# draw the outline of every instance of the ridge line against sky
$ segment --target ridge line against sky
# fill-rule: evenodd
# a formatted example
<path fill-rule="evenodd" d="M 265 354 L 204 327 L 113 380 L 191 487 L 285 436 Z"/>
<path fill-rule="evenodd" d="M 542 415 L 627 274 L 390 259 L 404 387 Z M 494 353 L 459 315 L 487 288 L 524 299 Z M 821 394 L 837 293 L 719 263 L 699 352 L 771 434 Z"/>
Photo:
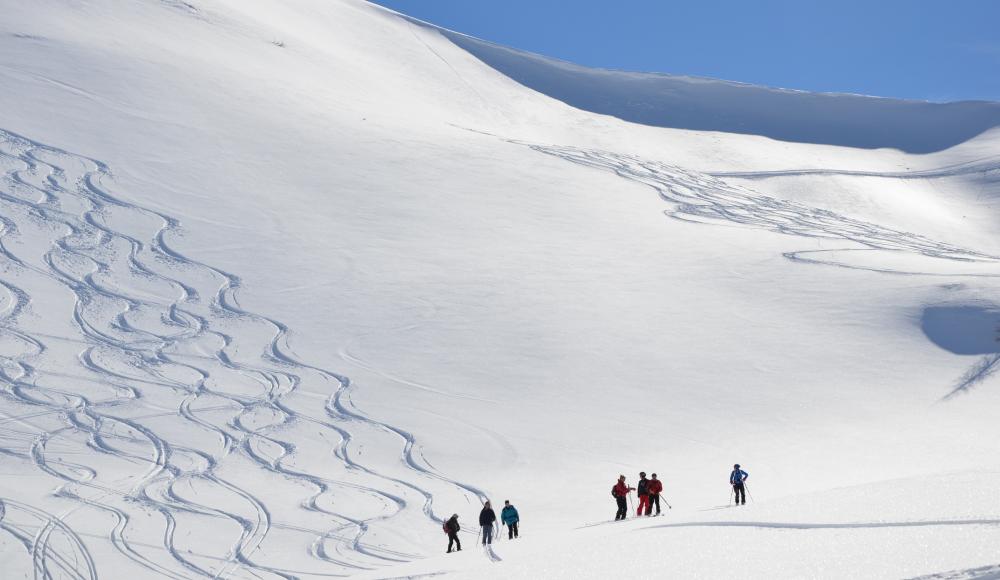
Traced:
<path fill-rule="evenodd" d="M 644 0 L 622 0 L 613 4 L 598 0 L 577 0 L 568 11 L 566 3 L 549 0 L 508 0 L 504 2 L 468 2 L 464 0 L 368 0 L 373 3 L 454 31 L 492 42 L 590 67 L 702 77 L 795 90 L 938 101 L 980 100 L 1000 101 L 1000 2 L 989 0 L 882 0 L 875 4 L 856 0 L 828 4 L 784 0 L 760 0 L 754 3 L 726 0 L 709 3 Z"/>

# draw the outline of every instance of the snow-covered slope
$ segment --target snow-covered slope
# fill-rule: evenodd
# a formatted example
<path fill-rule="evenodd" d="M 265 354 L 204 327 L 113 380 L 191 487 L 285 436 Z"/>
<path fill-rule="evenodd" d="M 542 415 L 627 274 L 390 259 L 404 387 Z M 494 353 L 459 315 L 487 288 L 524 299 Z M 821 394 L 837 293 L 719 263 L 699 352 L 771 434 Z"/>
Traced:
<path fill-rule="evenodd" d="M 913 153 L 931 153 L 958 145 L 986 131 L 1000 127 L 1000 103 L 986 102 L 935 103 L 919 101 L 906 101 L 847 94 L 826 94 L 776 89 L 720 80 L 669 75 L 592 69 L 512 49 L 449 31 L 443 31 L 447 37 L 494 68 L 526 86 L 582 109 L 613 116 L 632 122 L 664 127 L 758 135 L 792 142 L 829 144 L 858 148 L 892 147 Z"/>
<path fill-rule="evenodd" d="M 748 577 L 986 577 L 997 572 L 997 503 L 981 492 L 995 488 L 1000 251 L 1000 139 L 994 102 L 934 106 L 878 99 L 880 123 L 856 123 L 857 98 L 744 88 L 762 108 L 746 108 L 711 81 L 631 76 L 659 87 L 642 100 L 686 112 L 668 123 L 636 124 L 528 82 L 524 75 L 571 66 L 492 47 L 355 0 L 37 1 L 0 4 L 0 196 L 3 260 L 0 540 L 3 577 L 292 577 L 453 573 L 459 576 L 716 575 L 737 568 Z M 444 558 L 439 518 L 458 512 L 470 532 L 484 497 L 512 500 L 522 512 L 523 539 Z M 608 490 L 620 472 L 634 481 L 639 469 L 660 474 L 673 510 L 655 522 L 597 525 L 614 514 Z M 750 471 L 755 504 L 722 513 L 728 468 L 738 460 Z M 842 120 L 834 137 L 796 117 L 816 105 Z M 622 96 L 616 74 L 571 70 L 574 75 Z M 481 47 L 514 55 L 498 66 Z M 699 124 L 714 113 L 740 126 Z M 677 95 L 652 98 L 668 80 Z"/>

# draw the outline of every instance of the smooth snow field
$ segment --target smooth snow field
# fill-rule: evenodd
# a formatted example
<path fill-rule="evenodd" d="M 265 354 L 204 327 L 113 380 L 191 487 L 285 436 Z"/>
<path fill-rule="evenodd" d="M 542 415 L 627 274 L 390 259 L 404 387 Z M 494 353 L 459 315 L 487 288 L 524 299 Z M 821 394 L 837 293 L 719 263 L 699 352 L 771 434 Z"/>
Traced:
<path fill-rule="evenodd" d="M 941 104 L 783 90 L 697 78 L 594 70 L 485 43 L 357 0 L 0 0 L 0 579 L 429 577 L 480 578 L 1000 578 L 1000 103 Z M 664 516 L 615 522 L 611 489 L 620 473 L 634 486 L 640 470 L 664 480 Z M 485 499 L 518 506 L 521 538 L 477 546 L 478 514 Z M 749 503 L 732 508 L 728 474 L 735 462 L 749 473 Z M 448 555 L 441 521 L 457 512 L 464 550 Z"/>

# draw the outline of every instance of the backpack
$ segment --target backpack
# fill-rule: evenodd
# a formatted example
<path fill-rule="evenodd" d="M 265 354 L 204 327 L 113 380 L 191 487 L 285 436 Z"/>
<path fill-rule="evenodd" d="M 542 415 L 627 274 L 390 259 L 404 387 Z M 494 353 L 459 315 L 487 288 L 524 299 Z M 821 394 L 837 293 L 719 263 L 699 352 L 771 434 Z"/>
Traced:
<path fill-rule="evenodd" d="M 612 487 L 611 493 L 612 497 L 617 498 L 618 496 L 617 489 L 617 485 Z"/>
<path fill-rule="evenodd" d="M 449 521 L 445 520 L 442 525 L 443 530 L 446 535 L 450 533 L 448 527 L 448 522 Z"/>

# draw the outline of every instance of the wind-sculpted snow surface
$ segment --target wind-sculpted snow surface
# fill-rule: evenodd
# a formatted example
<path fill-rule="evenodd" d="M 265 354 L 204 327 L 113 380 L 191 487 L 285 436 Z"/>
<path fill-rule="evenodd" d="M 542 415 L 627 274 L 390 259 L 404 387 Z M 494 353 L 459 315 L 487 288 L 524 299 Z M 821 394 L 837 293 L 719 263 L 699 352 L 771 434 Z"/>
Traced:
<path fill-rule="evenodd" d="M 398 534 L 397 529 L 418 526 L 433 530 L 433 498 L 476 503 L 482 492 L 440 476 L 422 461 L 412 434 L 365 416 L 350 403 L 351 384 L 345 377 L 299 361 L 289 345 L 289 331 L 281 322 L 242 309 L 237 299 L 239 277 L 181 255 L 169 242 L 181 234 L 177 219 L 133 205 L 110 193 L 111 173 L 107 165 L 0 130 L 0 318 L 0 449 L 6 466 L 0 489 L 0 548 L 4 577 L 93 578 L 112 570 L 116 576 L 285 578 L 341 575 L 417 557 L 423 548 Z"/>
<path fill-rule="evenodd" d="M 623 178 L 647 185 L 655 190 L 663 200 L 674 205 L 664 213 L 673 218 L 687 222 L 757 228 L 794 236 L 850 242 L 845 248 L 788 252 L 783 255 L 792 261 L 904 274 L 997 276 L 1000 257 L 848 217 L 834 212 L 764 195 L 747 188 L 730 184 L 718 177 L 624 154 L 567 147 L 525 144 L 535 150 L 583 165 L 613 172 Z M 912 269 L 928 265 L 926 261 L 885 258 L 902 254 L 937 260 L 933 266 L 924 270 Z M 857 257 L 856 252 L 882 251 L 878 258 Z"/>

